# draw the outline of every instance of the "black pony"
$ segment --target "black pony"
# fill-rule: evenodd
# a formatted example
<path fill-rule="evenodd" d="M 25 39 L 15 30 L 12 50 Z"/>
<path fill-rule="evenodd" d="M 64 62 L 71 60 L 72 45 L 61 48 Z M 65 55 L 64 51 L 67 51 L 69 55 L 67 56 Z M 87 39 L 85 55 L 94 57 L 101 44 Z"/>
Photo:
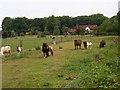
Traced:
<path fill-rule="evenodd" d="M 53 48 L 52 47 L 47 45 L 47 43 L 43 43 L 42 47 L 42 51 L 44 55 L 44 59 L 45 58 L 49 56 L 49 53 L 50 51 L 53 56 Z"/>
<path fill-rule="evenodd" d="M 102 40 L 99 45 L 100 48 L 103 48 L 106 44 L 107 43 L 103 40 Z"/>

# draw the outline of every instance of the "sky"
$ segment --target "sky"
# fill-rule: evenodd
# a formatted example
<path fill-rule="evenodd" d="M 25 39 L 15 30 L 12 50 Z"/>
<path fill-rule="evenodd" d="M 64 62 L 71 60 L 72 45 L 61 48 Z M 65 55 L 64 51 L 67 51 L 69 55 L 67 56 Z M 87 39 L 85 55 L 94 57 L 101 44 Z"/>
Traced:
<path fill-rule="evenodd" d="M 59 16 L 69 16 L 73 17 L 85 15 L 88 15 L 100 13 L 110 18 L 111 17 L 117 14 L 118 10 L 118 3 L 120 0 L 0 0 L 0 28 L 1 26 L 2 20 L 6 17 L 16 18 L 17 17 L 26 17 L 30 19 L 38 18 L 42 18 L 52 16 L 50 15 Z"/>

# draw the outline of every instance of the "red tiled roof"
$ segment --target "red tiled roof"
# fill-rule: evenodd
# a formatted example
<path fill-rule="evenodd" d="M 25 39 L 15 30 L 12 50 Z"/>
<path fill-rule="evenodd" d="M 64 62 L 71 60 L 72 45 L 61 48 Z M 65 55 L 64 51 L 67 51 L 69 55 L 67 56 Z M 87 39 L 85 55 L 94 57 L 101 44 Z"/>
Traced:
<path fill-rule="evenodd" d="M 74 29 L 69 29 L 68 32 L 70 33 L 74 33 L 78 30 Z"/>
<path fill-rule="evenodd" d="M 77 28 L 82 29 L 86 29 L 84 28 L 89 27 L 91 31 L 92 30 L 93 30 L 97 28 L 97 25 L 78 25 Z"/>

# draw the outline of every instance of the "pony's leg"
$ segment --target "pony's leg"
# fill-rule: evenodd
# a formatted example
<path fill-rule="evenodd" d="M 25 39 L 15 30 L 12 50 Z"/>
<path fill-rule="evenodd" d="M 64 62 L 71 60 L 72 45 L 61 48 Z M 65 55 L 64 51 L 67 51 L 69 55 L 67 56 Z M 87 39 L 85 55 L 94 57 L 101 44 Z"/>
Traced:
<path fill-rule="evenodd" d="M 43 52 L 44 58 L 46 58 L 46 54 L 44 53 Z"/>
<path fill-rule="evenodd" d="M 75 45 L 75 49 L 76 51 L 76 47 Z"/>
<path fill-rule="evenodd" d="M 49 52 L 46 52 L 46 57 L 50 56 L 49 55 Z"/>
<path fill-rule="evenodd" d="M 78 45 L 77 44 L 76 49 L 78 49 Z"/>
<path fill-rule="evenodd" d="M 51 49 L 51 53 L 53 57 L 53 51 Z"/>

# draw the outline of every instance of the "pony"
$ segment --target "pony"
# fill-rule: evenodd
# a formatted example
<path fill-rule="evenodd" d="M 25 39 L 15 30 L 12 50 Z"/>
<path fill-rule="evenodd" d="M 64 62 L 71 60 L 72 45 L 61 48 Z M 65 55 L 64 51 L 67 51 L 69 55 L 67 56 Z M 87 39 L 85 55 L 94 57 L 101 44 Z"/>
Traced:
<path fill-rule="evenodd" d="M 19 55 L 22 53 L 23 49 L 23 47 L 17 46 L 16 46 L 18 54 Z"/>
<path fill-rule="evenodd" d="M 2 56 L 8 55 L 7 56 L 11 54 L 11 47 L 9 46 L 3 46 L 2 48 L 1 46 L 1 51 L 0 52 Z"/>
<path fill-rule="evenodd" d="M 103 48 L 106 44 L 107 43 L 103 40 L 102 40 L 99 45 L 99 48 Z"/>
<path fill-rule="evenodd" d="M 90 48 L 90 50 L 92 46 L 92 42 L 89 42 L 85 41 L 83 42 L 84 46 L 85 49 Z"/>
<path fill-rule="evenodd" d="M 83 43 L 85 49 L 87 49 L 87 42 L 85 40 Z"/>
<path fill-rule="evenodd" d="M 47 58 L 49 55 L 49 51 L 53 57 L 53 47 L 52 46 L 48 46 L 47 43 L 43 43 L 42 47 L 42 51 L 44 55 L 44 58 Z"/>
<path fill-rule="evenodd" d="M 74 40 L 74 44 L 76 50 L 77 49 L 81 48 L 82 40 L 78 39 L 79 40 Z"/>
<path fill-rule="evenodd" d="M 87 48 L 91 49 L 92 45 L 92 42 L 87 42 Z"/>

